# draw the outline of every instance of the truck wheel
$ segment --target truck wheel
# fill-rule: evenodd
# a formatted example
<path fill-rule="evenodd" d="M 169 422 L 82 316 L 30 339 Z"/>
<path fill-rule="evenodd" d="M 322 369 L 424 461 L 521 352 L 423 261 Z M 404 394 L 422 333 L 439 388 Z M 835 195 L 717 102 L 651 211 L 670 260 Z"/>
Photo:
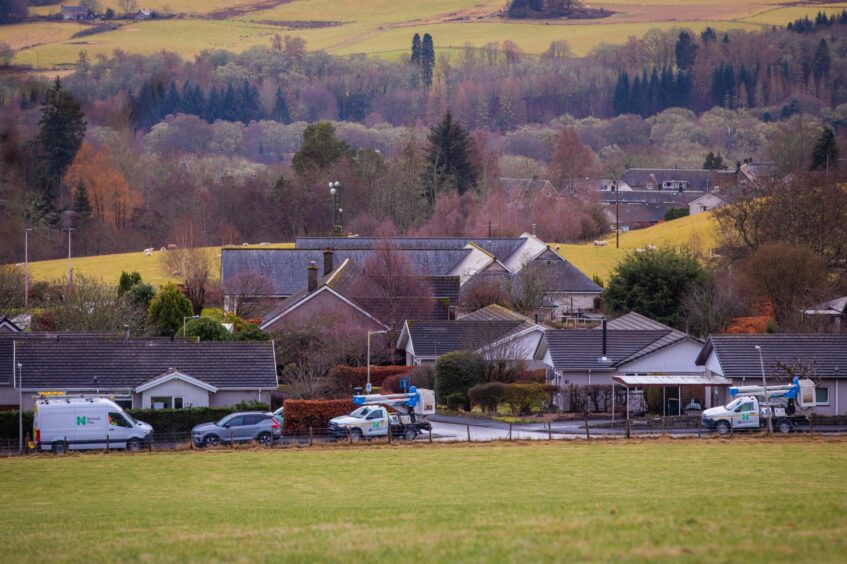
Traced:
<path fill-rule="evenodd" d="M 351 437 L 352 441 L 356 441 L 357 442 L 363 440 L 363 433 L 361 429 L 355 428 L 351 430 Z"/>
<path fill-rule="evenodd" d="M 416 439 L 417 433 L 415 429 L 407 429 L 404 433 L 404 439 L 408 441 L 413 441 Z"/>
<path fill-rule="evenodd" d="M 204 437 L 202 443 L 204 447 L 217 447 L 220 443 L 220 438 L 215 435 L 209 435 Z"/>
<path fill-rule="evenodd" d="M 62 441 L 58 441 L 54 443 L 52 447 L 52 451 L 54 454 L 61 455 L 65 454 L 66 451 L 64 442 Z"/>
<path fill-rule="evenodd" d="M 136 452 L 141 450 L 143 445 L 141 441 L 136 438 L 134 438 L 127 441 L 126 446 L 126 451 Z"/>
<path fill-rule="evenodd" d="M 718 422 L 716 427 L 719 434 L 722 435 L 728 435 L 731 430 L 731 426 L 729 422 L 725 421 Z"/>
<path fill-rule="evenodd" d="M 794 427 L 793 423 L 788 420 L 781 420 L 777 425 L 777 431 L 783 434 L 788 434 L 792 432 Z"/>
<path fill-rule="evenodd" d="M 269 446 L 271 443 L 271 434 L 267 432 L 263 432 L 258 435 L 256 440 L 259 445 L 265 446 Z"/>

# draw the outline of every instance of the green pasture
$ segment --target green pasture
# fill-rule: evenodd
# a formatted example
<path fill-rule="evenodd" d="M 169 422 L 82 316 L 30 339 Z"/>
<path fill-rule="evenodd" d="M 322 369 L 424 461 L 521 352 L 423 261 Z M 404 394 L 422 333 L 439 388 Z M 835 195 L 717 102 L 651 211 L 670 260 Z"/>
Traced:
<path fill-rule="evenodd" d="M 630 561 L 753 562 L 843 562 L 847 556 L 847 453 L 843 440 L 806 439 L 660 440 L 575 443 L 351 447 L 96 455 L 46 456 L 0 459 L 3 477 L 0 547 L 4 562 L 195 561 L 387 562 L 392 561 L 464 562 Z"/>

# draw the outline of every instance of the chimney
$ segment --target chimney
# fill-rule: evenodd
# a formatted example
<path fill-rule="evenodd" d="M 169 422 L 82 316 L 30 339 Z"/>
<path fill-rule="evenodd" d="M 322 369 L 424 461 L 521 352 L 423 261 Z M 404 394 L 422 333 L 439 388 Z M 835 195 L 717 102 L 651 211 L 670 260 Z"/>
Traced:
<path fill-rule="evenodd" d="M 325 276 L 329 274 L 334 269 L 333 260 L 333 250 L 328 247 L 323 251 L 323 275 Z"/>
<path fill-rule="evenodd" d="M 604 365 L 611 366 L 612 362 L 610 358 L 607 355 L 607 323 L 605 319 L 603 319 L 602 324 L 602 355 L 597 359 L 599 363 Z"/>
<path fill-rule="evenodd" d="M 317 264 L 312 260 L 307 267 L 307 288 L 310 293 L 317 289 L 317 285 L 318 281 L 317 273 L 318 269 Z"/>
<path fill-rule="evenodd" d="M 534 316 L 535 324 L 538 324 L 538 315 L 536 312 Z"/>

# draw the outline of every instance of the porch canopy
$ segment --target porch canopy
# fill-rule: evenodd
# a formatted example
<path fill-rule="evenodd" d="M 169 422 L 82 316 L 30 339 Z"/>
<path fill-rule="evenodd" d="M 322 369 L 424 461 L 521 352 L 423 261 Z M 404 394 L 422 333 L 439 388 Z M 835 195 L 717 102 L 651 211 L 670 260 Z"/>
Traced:
<path fill-rule="evenodd" d="M 710 386 L 730 386 L 732 382 L 728 379 L 717 375 L 616 375 L 612 378 L 615 383 L 630 387 L 636 387 L 659 386 L 666 387 L 703 385 Z"/>
<path fill-rule="evenodd" d="M 683 410 L 681 403 L 682 394 L 681 390 L 683 386 L 713 386 L 717 387 L 730 386 L 732 381 L 724 377 L 717 375 L 694 375 L 690 374 L 682 375 L 616 375 L 612 377 L 613 387 L 617 384 L 622 385 L 627 388 L 627 407 L 626 412 L 628 420 L 630 415 L 629 400 L 629 388 L 634 387 L 640 388 L 653 387 L 661 387 L 663 396 L 662 403 L 662 416 L 667 415 L 667 401 L 665 395 L 666 388 L 678 388 L 678 395 L 676 406 L 677 415 L 681 415 Z M 613 392 L 613 403 L 615 396 Z"/>

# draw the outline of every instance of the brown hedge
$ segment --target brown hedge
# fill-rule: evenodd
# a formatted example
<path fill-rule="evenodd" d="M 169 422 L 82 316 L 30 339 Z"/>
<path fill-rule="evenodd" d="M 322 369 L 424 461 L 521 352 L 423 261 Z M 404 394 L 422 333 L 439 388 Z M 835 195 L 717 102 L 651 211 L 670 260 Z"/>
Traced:
<path fill-rule="evenodd" d="M 364 387 L 367 381 L 367 367 L 354 367 L 343 365 L 337 365 L 330 370 L 329 375 L 332 394 L 342 396 L 346 394 L 352 395 L 355 387 Z M 380 387 L 383 385 L 383 381 L 388 377 L 397 375 L 410 374 L 414 369 L 414 367 L 398 365 L 390 365 L 388 366 L 371 366 L 371 382 L 373 386 Z"/>
<path fill-rule="evenodd" d="M 283 432 L 297 433 L 307 432 L 311 426 L 316 433 L 327 428 L 330 419 L 350 413 L 356 407 L 351 400 L 297 400 L 291 399 L 284 402 L 284 418 Z"/>

